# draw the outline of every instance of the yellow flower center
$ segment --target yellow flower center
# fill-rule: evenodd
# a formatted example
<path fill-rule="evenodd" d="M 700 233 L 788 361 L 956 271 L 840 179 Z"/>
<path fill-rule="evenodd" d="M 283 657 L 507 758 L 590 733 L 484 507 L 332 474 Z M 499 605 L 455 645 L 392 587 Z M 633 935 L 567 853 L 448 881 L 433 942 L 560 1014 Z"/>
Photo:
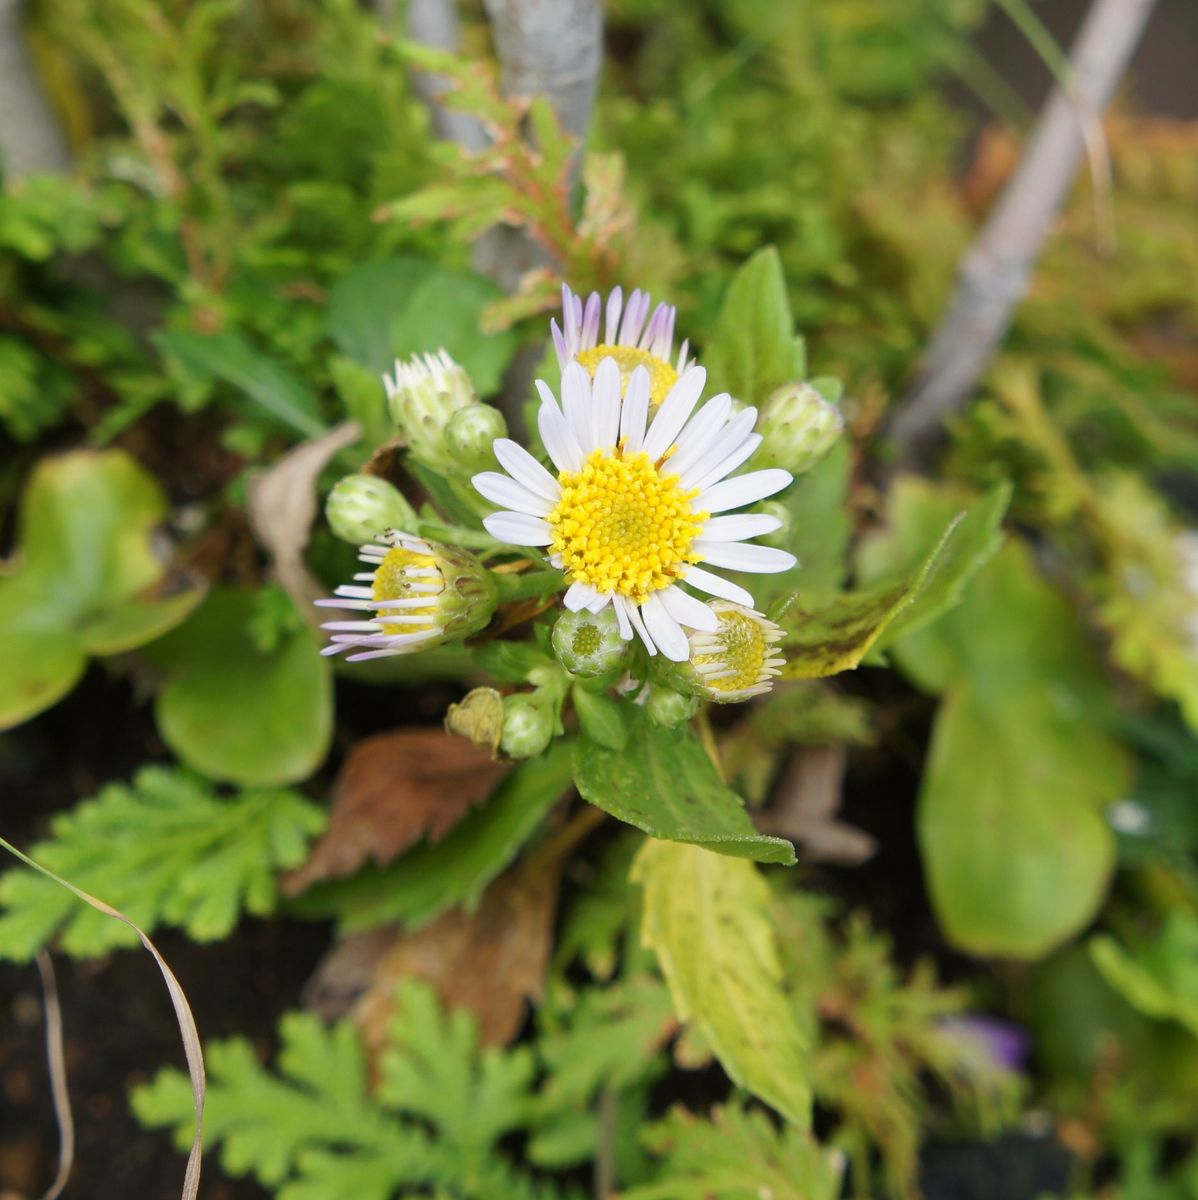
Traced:
<path fill-rule="evenodd" d="M 636 367 L 644 365 L 650 372 L 650 404 L 653 409 L 662 403 L 680 376 L 671 364 L 643 350 L 629 346 L 601 344 L 592 349 L 580 352 L 577 356 L 579 363 L 586 368 L 593 380 L 599 364 L 605 358 L 610 357 L 616 360 L 622 375 L 622 395 L 626 394 L 629 381 Z"/>
<path fill-rule="evenodd" d="M 436 568 L 436 558 L 401 547 L 393 547 L 386 555 L 375 571 L 371 594 L 375 602 L 426 597 L 426 593 L 415 591 L 415 584 L 437 582 L 439 576 L 410 574 L 415 569 Z M 434 629 L 440 623 L 436 620 L 438 608 L 435 595 L 427 595 L 428 606 L 414 606 L 394 610 L 381 608 L 377 616 L 386 634 L 393 635 L 416 633 Z M 428 617 L 429 621 L 407 623 L 387 622 L 385 618 L 391 611 L 406 617 Z"/>
<path fill-rule="evenodd" d="M 677 474 L 664 475 L 644 451 L 626 456 L 619 449 L 614 453 L 597 449 L 588 458 L 582 470 L 560 474 L 561 498 L 548 520 L 555 536 L 549 551 L 560 556 L 570 582 L 582 580 L 603 593 L 616 593 L 642 603 L 650 594 L 675 583 L 684 564 L 698 561 L 690 547 L 709 514 L 692 512 L 690 502 L 699 492 L 680 488 Z"/>
<path fill-rule="evenodd" d="M 715 636 L 721 646 L 720 651 L 693 656 L 692 663 L 698 667 L 716 663 L 729 672 L 716 678 L 707 677 L 706 684 L 714 692 L 728 693 L 754 687 L 760 682 L 771 648 L 761 624 L 743 612 L 719 612 L 719 628 Z"/>

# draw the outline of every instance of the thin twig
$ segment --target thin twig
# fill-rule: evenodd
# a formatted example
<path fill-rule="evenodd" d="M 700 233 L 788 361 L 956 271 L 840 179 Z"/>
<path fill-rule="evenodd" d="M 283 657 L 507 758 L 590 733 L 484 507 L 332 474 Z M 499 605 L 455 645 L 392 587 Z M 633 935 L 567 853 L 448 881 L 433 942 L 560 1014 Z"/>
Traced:
<path fill-rule="evenodd" d="M 73 1166 L 75 1151 L 75 1132 L 66 1070 L 62 1016 L 53 964 L 49 953 L 43 948 L 38 951 L 36 961 L 42 986 L 46 1024 L 46 1048 L 52 1100 L 59 1136 L 58 1168 L 54 1179 L 40 1200 L 57 1200 L 64 1190 Z"/>
<path fill-rule="evenodd" d="M 1041 114 L 1025 154 L 981 233 L 961 262 L 957 293 L 933 336 L 914 387 L 898 408 L 890 429 L 900 465 L 913 469 L 928 465 L 940 443 L 945 419 L 963 405 L 1004 337 L 1015 309 L 1027 291 L 1031 274 L 1056 215 L 1065 202 L 1087 142 L 1120 81 L 1152 11 L 1156 0 L 1094 0 L 1071 53 L 1068 89 L 1056 88 Z"/>

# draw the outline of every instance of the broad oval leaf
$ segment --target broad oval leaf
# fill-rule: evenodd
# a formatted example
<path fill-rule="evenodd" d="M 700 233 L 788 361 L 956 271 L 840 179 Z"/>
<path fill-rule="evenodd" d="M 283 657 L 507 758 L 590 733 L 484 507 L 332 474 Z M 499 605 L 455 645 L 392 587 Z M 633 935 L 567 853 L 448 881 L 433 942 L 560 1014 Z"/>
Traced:
<path fill-rule="evenodd" d="M 811 1121 L 811 1091 L 807 1079 L 808 1047 L 783 983 L 770 908 L 771 892 L 755 866 L 691 845 L 650 839 L 634 862 L 633 880 L 644 888 L 643 942 L 655 951 L 681 1019 L 695 1022 L 731 1078 L 804 1129 Z"/>

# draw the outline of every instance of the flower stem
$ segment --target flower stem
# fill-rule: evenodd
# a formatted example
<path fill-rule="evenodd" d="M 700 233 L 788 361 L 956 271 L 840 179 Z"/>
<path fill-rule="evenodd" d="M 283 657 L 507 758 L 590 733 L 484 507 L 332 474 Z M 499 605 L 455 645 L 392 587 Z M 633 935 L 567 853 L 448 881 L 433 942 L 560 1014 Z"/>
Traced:
<path fill-rule="evenodd" d="M 501 604 L 542 596 L 561 589 L 563 582 L 562 573 L 556 569 L 541 569 L 519 574 L 505 574 L 493 573 L 492 576 L 498 588 L 499 600 Z"/>

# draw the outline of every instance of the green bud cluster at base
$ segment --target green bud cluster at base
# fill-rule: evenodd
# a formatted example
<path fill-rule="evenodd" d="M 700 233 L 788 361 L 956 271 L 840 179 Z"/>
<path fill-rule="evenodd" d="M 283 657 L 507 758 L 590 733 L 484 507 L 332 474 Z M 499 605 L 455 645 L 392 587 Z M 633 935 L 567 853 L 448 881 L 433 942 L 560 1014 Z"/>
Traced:
<path fill-rule="evenodd" d="M 630 659 L 633 644 L 620 638 L 618 618 L 610 605 L 598 613 L 563 611 L 554 625 L 551 639 L 554 652 L 559 661 L 571 674 L 584 678 L 593 678 L 615 671 Z"/>
<path fill-rule="evenodd" d="M 388 529 L 408 530 L 415 527 L 416 515 L 410 504 L 394 486 L 382 478 L 366 474 L 353 474 L 344 477 L 334 487 L 327 498 L 325 512 L 329 526 L 337 537 L 354 545 L 359 545 L 379 539 Z"/>

